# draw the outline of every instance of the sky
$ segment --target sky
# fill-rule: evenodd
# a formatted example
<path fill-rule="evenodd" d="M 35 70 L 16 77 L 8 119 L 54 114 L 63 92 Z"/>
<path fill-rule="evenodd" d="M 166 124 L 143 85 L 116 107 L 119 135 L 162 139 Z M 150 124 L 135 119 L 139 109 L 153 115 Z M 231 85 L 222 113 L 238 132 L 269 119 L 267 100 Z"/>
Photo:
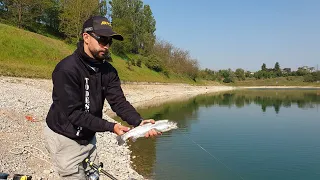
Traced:
<path fill-rule="evenodd" d="M 212 70 L 226 69 L 230 68 L 233 70 L 240 68 L 250 71 L 255 71 L 260 70 L 263 63 L 269 68 L 273 68 L 276 62 L 279 62 L 281 68 L 291 68 L 295 71 L 298 67 L 305 66 L 320 68 L 320 0 L 213 0 L 143 0 L 144 4 L 150 5 L 154 17 L 156 21 L 156 37 L 170 43 L 175 47 L 189 51 L 191 58 L 197 59 L 200 69 L 208 68 Z"/>

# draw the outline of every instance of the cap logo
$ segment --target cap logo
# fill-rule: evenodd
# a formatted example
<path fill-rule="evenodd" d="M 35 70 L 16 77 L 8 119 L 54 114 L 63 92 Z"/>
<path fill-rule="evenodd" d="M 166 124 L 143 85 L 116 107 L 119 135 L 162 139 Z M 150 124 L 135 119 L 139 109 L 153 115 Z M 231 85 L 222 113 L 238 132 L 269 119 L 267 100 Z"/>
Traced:
<path fill-rule="evenodd" d="M 84 28 L 84 32 L 93 31 L 93 27 L 86 27 L 88 28 Z"/>
<path fill-rule="evenodd" d="M 106 25 L 111 27 L 111 24 L 110 23 L 106 21 L 102 21 L 101 24 L 102 25 Z"/>

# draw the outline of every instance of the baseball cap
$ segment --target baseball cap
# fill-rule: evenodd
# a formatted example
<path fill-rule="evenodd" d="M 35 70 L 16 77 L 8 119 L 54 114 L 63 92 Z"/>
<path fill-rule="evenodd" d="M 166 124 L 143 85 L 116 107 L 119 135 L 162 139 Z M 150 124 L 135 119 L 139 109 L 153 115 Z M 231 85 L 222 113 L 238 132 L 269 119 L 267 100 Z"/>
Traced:
<path fill-rule="evenodd" d="M 118 34 L 112 30 L 112 27 L 110 22 L 106 17 L 100 16 L 93 16 L 84 22 L 83 26 L 83 30 L 82 33 L 89 32 L 93 32 L 97 34 L 97 35 L 111 37 L 114 39 L 122 41 L 124 39 L 122 35 Z"/>

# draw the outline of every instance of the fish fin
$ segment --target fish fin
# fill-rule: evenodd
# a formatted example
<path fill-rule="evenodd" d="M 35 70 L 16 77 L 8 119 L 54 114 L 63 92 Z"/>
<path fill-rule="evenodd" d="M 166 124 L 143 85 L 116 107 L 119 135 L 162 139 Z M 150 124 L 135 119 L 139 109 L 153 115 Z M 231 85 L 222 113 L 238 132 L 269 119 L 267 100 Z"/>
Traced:
<path fill-rule="evenodd" d="M 118 135 L 116 138 L 117 141 L 119 146 L 123 145 L 125 142 L 122 138 L 122 136 Z"/>

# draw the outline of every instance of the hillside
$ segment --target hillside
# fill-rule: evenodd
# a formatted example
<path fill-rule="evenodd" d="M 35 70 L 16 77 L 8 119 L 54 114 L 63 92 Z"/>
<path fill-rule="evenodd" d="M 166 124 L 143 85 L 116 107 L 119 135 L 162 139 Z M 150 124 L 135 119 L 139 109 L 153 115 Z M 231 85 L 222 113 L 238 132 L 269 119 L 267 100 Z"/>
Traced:
<path fill-rule="evenodd" d="M 75 50 L 76 46 L 67 44 L 60 40 L 54 39 L 7 25 L 0 23 L 0 75 L 9 76 L 35 78 L 42 78 L 49 79 L 51 78 L 51 74 L 55 66 L 60 60 L 69 55 Z M 113 62 L 111 63 L 118 71 L 120 77 L 123 81 L 146 82 L 180 83 L 195 83 L 190 79 L 172 74 L 169 78 L 161 73 L 158 73 L 149 69 L 143 65 L 140 67 L 131 65 L 129 66 L 127 62 L 118 56 L 112 55 Z M 135 55 L 128 55 L 134 59 Z"/>

